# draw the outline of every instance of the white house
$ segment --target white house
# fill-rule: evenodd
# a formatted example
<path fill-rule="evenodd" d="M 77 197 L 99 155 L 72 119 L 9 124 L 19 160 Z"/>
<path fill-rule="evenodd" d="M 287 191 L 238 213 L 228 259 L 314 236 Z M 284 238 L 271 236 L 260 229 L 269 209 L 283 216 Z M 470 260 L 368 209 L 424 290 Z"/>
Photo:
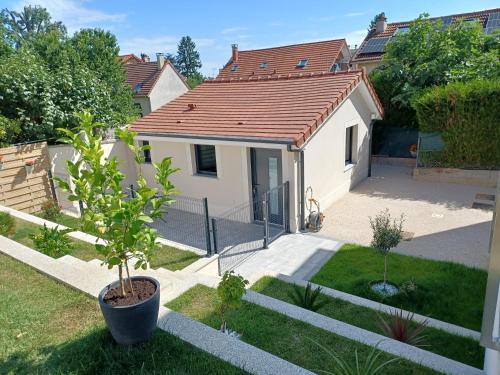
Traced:
<path fill-rule="evenodd" d="M 188 91 L 189 89 L 183 76 L 179 74 L 170 61 L 166 59 L 162 53 L 157 53 L 157 61 L 150 62 L 148 55 L 142 54 L 140 58 L 134 55 L 124 55 L 119 57 L 122 62 L 126 73 L 126 80 L 133 91 L 134 103 L 140 110 L 141 117 L 153 111 Z"/>
<path fill-rule="evenodd" d="M 153 168 L 148 162 L 157 162 L 167 155 L 173 157 L 173 164 L 181 170 L 172 176 L 172 181 L 183 195 L 200 198 L 207 196 L 211 214 L 216 216 L 240 204 L 261 199 L 262 194 L 289 181 L 289 230 L 294 231 L 304 227 L 307 214 L 305 204 L 307 189 L 325 207 L 365 178 L 369 173 L 371 121 L 381 118 L 383 109 L 364 71 L 344 71 L 339 72 L 316 72 L 279 75 L 241 77 L 234 79 L 220 78 L 206 82 L 132 124 L 131 129 L 138 133 L 138 141 L 151 145 L 151 151 L 146 153 L 147 163 L 141 167 L 150 183 L 154 185 Z M 284 206 L 278 203 L 278 194 L 269 194 L 271 214 L 280 216 Z"/>

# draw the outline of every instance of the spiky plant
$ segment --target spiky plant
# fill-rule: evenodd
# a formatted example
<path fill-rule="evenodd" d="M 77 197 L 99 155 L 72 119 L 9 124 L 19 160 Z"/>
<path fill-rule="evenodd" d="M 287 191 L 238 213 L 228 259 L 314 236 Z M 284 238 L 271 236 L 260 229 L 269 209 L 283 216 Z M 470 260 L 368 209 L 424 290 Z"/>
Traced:
<path fill-rule="evenodd" d="M 425 341 L 427 335 L 423 334 L 427 327 L 428 319 L 421 323 L 413 321 L 414 313 L 408 312 L 406 316 L 404 316 L 403 310 L 394 310 L 387 319 L 378 315 L 380 328 L 381 328 L 386 336 L 413 346 L 421 347 L 426 346 Z"/>
<path fill-rule="evenodd" d="M 294 291 L 289 293 L 289 296 L 292 300 L 294 304 L 301 307 L 315 312 L 330 302 L 327 300 L 319 301 L 318 299 L 321 293 L 322 288 L 318 286 L 317 288 L 313 290 L 311 283 L 308 283 L 305 289 L 295 284 L 293 285 Z"/>
<path fill-rule="evenodd" d="M 381 374 L 384 368 L 390 364 L 399 360 L 397 357 L 384 362 L 380 362 L 379 357 L 384 353 L 378 349 L 379 342 L 376 344 L 363 362 L 360 358 L 357 349 L 354 350 L 355 358 L 352 364 L 340 357 L 333 351 L 325 347 L 313 340 L 309 339 L 311 341 L 329 355 L 333 359 L 334 365 L 333 369 L 329 370 L 322 370 L 324 369 L 315 370 L 319 373 L 330 375 L 374 375 Z"/>

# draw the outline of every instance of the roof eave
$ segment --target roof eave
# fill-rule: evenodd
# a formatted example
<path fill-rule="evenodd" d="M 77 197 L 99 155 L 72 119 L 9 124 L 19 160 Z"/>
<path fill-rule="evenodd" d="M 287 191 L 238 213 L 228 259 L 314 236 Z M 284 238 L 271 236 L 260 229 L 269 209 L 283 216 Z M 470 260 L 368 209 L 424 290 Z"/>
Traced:
<path fill-rule="evenodd" d="M 288 138 L 257 137 L 253 137 L 249 136 L 245 137 L 239 136 L 211 135 L 176 133 L 150 132 L 145 132 L 137 131 L 137 136 L 148 137 L 179 138 L 199 140 L 211 140 L 228 141 L 235 142 L 258 143 L 280 144 L 285 145 L 293 145 L 296 143 L 294 139 Z"/>

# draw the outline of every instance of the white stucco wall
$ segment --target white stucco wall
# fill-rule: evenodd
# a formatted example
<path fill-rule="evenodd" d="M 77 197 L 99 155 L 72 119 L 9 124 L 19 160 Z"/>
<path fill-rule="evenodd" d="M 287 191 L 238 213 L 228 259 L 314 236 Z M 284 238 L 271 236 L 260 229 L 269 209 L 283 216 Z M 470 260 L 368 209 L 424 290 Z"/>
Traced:
<path fill-rule="evenodd" d="M 170 65 L 167 65 L 154 86 L 149 96 L 151 112 L 188 91 L 186 84 L 182 80 L 176 73 Z"/>
<path fill-rule="evenodd" d="M 118 160 L 122 161 L 119 170 L 127 176 L 123 182 L 124 187 L 135 183 L 136 179 L 136 174 L 135 163 L 132 154 L 124 143 L 118 140 L 103 141 L 104 157 L 111 157 L 116 156 Z M 66 165 L 66 160 L 77 161 L 77 156 L 72 146 L 65 145 L 55 145 L 49 146 L 49 154 L 51 165 L 51 170 L 54 177 L 59 177 L 69 181 L 69 176 L 67 172 Z M 79 211 L 78 202 L 72 202 L 67 199 L 67 193 L 62 192 L 55 183 L 56 189 L 56 193 L 59 203 L 64 211 L 78 215 Z"/>
<path fill-rule="evenodd" d="M 305 189 L 311 188 L 313 197 L 319 201 L 322 211 L 326 209 L 329 205 L 361 181 L 367 177 L 369 161 L 369 125 L 371 121 L 371 110 L 359 91 L 360 85 L 351 94 L 337 109 L 315 134 L 305 146 L 304 153 L 304 172 Z M 348 167 L 345 166 L 345 146 L 346 128 L 356 125 L 357 133 L 353 135 L 356 146 L 353 150 L 353 160 L 354 164 Z M 305 213 L 307 218 L 308 212 L 306 207 Z M 307 194 L 306 199 L 311 197 Z"/>

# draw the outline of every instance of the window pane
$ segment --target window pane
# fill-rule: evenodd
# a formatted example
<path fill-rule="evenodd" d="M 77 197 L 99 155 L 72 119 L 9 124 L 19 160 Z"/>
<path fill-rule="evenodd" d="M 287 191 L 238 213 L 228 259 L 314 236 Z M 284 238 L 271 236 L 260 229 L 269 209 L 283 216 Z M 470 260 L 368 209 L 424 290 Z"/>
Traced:
<path fill-rule="evenodd" d="M 148 149 L 143 151 L 144 161 L 146 163 L 151 163 L 151 151 Z M 149 146 L 149 141 L 142 141 L 142 145 L 145 146 Z"/>
<path fill-rule="evenodd" d="M 215 146 L 209 145 L 195 145 L 195 149 L 197 166 L 197 173 L 201 174 L 205 174 L 216 175 L 217 173 Z"/>
<path fill-rule="evenodd" d="M 278 189 L 274 189 L 278 186 L 278 158 L 271 157 L 268 159 L 269 181 L 269 188 L 271 189 L 270 196 L 270 213 L 273 215 L 278 215 L 279 211 L 278 193 L 279 193 Z"/>
<path fill-rule="evenodd" d="M 348 164 L 352 162 L 352 131 L 353 127 L 348 127 L 350 128 L 346 128 L 346 135 L 345 154 L 345 163 Z"/>

